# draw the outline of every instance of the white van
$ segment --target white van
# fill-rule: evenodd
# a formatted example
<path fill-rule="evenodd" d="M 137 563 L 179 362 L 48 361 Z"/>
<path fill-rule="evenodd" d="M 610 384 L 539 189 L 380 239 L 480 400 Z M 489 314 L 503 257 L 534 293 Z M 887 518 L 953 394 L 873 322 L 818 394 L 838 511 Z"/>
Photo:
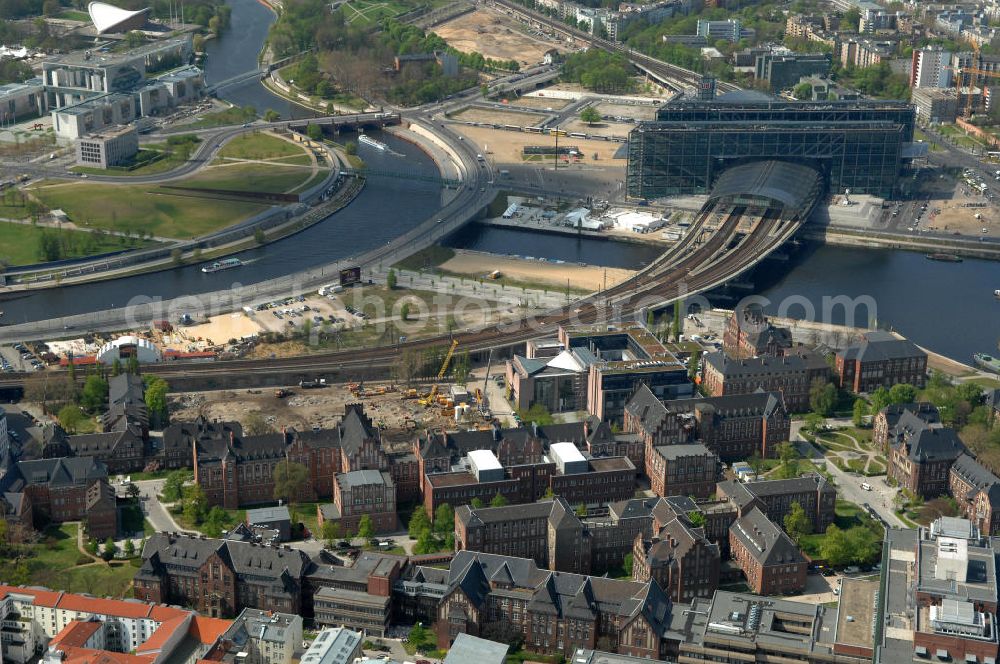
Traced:
<path fill-rule="evenodd" d="M 870 484 L 866 483 L 861 483 L 860 487 L 861 487 L 862 490 L 867 491 L 872 491 L 872 487 Z"/>

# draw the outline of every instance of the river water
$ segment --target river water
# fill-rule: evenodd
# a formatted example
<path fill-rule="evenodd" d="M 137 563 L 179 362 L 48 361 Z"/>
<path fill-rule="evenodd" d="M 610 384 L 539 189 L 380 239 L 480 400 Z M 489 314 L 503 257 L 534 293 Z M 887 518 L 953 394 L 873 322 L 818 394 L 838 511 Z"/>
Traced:
<path fill-rule="evenodd" d="M 212 274 L 203 274 L 198 264 L 161 272 L 96 283 L 62 287 L 3 302 L 5 324 L 20 323 L 124 306 L 135 296 L 159 297 L 164 299 L 225 289 L 237 282 L 245 285 L 260 282 L 331 262 L 378 247 L 406 232 L 431 216 L 440 206 L 441 185 L 417 181 L 409 177 L 370 177 L 360 195 L 349 205 L 325 220 L 297 234 L 269 245 L 237 254 L 250 265 Z M 257 55 L 274 17 L 273 12 L 255 0 L 228 0 L 233 7 L 231 27 L 217 40 L 210 40 L 207 45 L 206 76 L 209 82 L 223 80 L 257 67 Z M 371 134 L 387 144 L 396 155 L 359 144 L 359 154 L 371 168 L 411 175 L 438 176 L 437 167 L 427 154 L 408 142 L 377 133 Z M 224 89 L 224 97 L 239 105 L 253 105 L 260 111 L 271 107 L 286 117 L 297 112 L 294 107 L 253 80 L 244 85 Z"/>
<path fill-rule="evenodd" d="M 787 262 L 767 261 L 751 275 L 740 279 L 752 281 L 757 288 L 749 292 L 764 296 L 771 302 L 764 308 L 770 313 L 843 324 L 847 315 L 844 307 L 831 307 L 831 315 L 824 318 L 824 298 L 846 297 L 858 304 L 853 323 L 863 326 L 871 321 L 890 326 L 922 346 L 962 362 L 971 363 L 973 352 L 995 353 L 1000 336 L 1000 301 L 992 294 L 1000 285 L 1000 263 L 967 259 L 961 263 L 935 262 L 913 252 L 806 245 Z M 638 269 L 662 250 L 642 244 L 560 236 L 472 224 L 450 240 L 451 246 L 501 254 L 517 254 L 604 266 Z M 709 300 L 718 306 L 731 307 L 736 300 L 710 294 Z"/>

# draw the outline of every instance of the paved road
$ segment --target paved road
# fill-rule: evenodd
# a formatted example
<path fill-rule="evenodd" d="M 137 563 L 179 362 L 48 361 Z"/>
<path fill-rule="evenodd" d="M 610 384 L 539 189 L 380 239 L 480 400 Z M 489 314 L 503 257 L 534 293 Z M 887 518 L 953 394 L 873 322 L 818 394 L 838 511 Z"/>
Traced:
<path fill-rule="evenodd" d="M 898 490 L 886 485 L 884 476 L 868 477 L 842 471 L 830 461 L 824 465 L 836 481 L 839 498 L 860 506 L 868 503 L 891 526 L 901 528 L 909 527 L 897 517 L 892 508 L 892 499 Z M 793 421 L 791 427 L 791 440 L 794 441 L 803 457 L 820 460 L 824 458 L 822 450 L 803 439 L 799 432 L 803 425 L 803 421 Z M 828 423 L 835 426 L 851 426 L 850 419 L 827 419 Z M 866 491 L 861 488 L 861 483 L 867 483 L 872 487 L 872 491 Z"/>

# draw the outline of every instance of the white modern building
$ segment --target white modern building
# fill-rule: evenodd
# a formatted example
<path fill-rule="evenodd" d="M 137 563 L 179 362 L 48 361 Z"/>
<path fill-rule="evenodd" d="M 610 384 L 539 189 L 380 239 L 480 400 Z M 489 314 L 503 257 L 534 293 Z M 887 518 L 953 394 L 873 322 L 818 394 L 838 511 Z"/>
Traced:
<path fill-rule="evenodd" d="M 75 104 L 52 110 L 53 127 L 56 135 L 62 138 L 77 139 L 112 126 L 129 124 L 139 117 L 133 95 L 121 93 L 112 93 L 97 96 Z"/>
<path fill-rule="evenodd" d="M 126 125 L 97 133 L 93 133 L 79 139 L 77 146 L 77 161 L 80 165 L 104 169 L 111 167 L 127 164 L 139 151 L 138 133 L 133 125 Z"/>
<path fill-rule="evenodd" d="M 325 629 L 321 631 L 300 660 L 301 664 L 351 664 L 361 656 L 362 634 L 342 627 Z"/>
<path fill-rule="evenodd" d="M 126 335 L 107 343 L 100 348 L 96 357 L 97 361 L 103 364 L 110 365 L 117 359 L 124 363 L 133 357 L 137 358 L 140 364 L 161 362 L 162 356 L 160 350 L 149 340 L 131 335 Z"/>
<path fill-rule="evenodd" d="M 7 125 L 25 118 L 42 116 L 45 112 L 46 108 L 44 90 L 41 79 L 34 78 L 22 83 L 12 83 L 0 86 L 0 125 Z"/>
<path fill-rule="evenodd" d="M 914 50 L 912 55 L 911 74 L 911 88 L 946 88 L 952 86 L 952 71 L 950 65 L 952 54 L 938 46 L 931 46 Z"/>
<path fill-rule="evenodd" d="M 124 33 L 144 27 L 147 21 L 150 8 L 133 11 L 122 9 L 113 5 L 102 2 L 89 2 L 88 11 L 92 22 L 98 34 L 113 33 Z"/>

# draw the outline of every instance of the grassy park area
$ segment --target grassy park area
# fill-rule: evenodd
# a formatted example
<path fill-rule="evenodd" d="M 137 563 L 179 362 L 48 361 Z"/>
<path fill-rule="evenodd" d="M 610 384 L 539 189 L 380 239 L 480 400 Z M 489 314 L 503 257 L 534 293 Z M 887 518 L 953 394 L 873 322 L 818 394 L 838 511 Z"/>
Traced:
<path fill-rule="evenodd" d="M 230 159 L 253 160 L 270 159 L 300 155 L 304 154 L 304 148 L 300 146 L 273 135 L 255 132 L 237 137 L 225 144 L 219 151 L 217 155 L 219 159 Z"/>
<path fill-rule="evenodd" d="M 67 523 L 46 529 L 37 543 L 16 545 L 17 556 L 4 556 L 0 563 L 0 574 L 6 583 L 33 585 L 43 585 L 53 589 L 104 596 L 122 597 L 126 595 L 136 568 L 128 561 L 117 561 L 112 564 L 95 561 L 77 548 L 77 523 Z"/>
<path fill-rule="evenodd" d="M 203 189 L 279 193 L 292 192 L 312 178 L 312 171 L 309 167 L 295 166 L 264 165 L 256 163 L 237 163 L 232 165 L 207 168 L 198 174 L 177 184 L 187 187 L 195 187 Z M 324 178 L 328 169 L 323 169 Z"/>
<path fill-rule="evenodd" d="M 0 260 L 12 266 L 28 265 L 54 259 L 76 258 L 132 248 L 146 247 L 153 243 L 133 237 L 128 238 L 109 234 L 40 227 L 29 224 L 6 222 L 0 222 Z M 56 242 L 59 248 L 58 255 L 46 255 L 43 245 L 43 237 L 48 237 L 50 242 Z"/>

